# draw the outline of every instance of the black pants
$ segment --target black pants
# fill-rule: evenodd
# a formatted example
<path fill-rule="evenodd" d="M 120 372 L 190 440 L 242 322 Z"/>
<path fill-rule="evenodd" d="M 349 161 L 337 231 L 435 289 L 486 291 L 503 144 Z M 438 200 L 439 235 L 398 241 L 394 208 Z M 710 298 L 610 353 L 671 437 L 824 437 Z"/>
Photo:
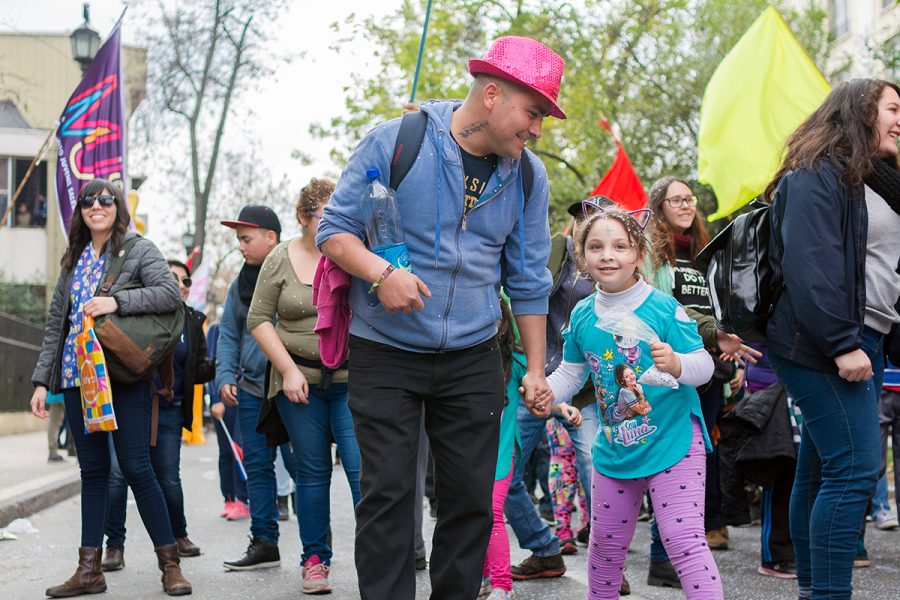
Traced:
<path fill-rule="evenodd" d="M 362 600 L 414 600 L 415 594 L 414 547 L 414 512 L 417 452 L 421 413 L 425 410 L 425 425 L 435 463 L 435 482 L 440 514 L 434 533 L 431 560 L 432 600 L 459 600 L 477 597 L 492 524 L 492 495 L 499 438 L 500 416 L 504 399 L 504 381 L 498 345 L 494 339 L 467 349 L 444 353 L 412 353 L 356 337 L 350 337 L 349 400 L 361 454 L 361 500 L 357 507 L 355 558 Z"/>
<path fill-rule="evenodd" d="M 782 469 L 773 486 L 769 488 L 764 488 L 760 514 L 761 524 L 761 562 L 779 562 L 794 561 L 794 555 L 789 526 L 789 509 L 791 492 L 794 481 L 794 471 L 789 469 Z M 775 409 L 780 410 L 781 406 Z"/>

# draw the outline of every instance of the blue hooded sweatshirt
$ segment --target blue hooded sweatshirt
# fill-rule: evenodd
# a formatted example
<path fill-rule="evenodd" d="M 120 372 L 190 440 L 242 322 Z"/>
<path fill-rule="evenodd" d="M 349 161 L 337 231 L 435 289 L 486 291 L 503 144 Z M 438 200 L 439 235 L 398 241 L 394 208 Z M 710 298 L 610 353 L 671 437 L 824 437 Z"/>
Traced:
<path fill-rule="evenodd" d="M 552 281 L 546 266 L 550 249 L 548 214 L 549 190 L 546 171 L 538 158 L 526 148 L 535 174 L 529 198 L 524 198 L 519 160 L 501 158 L 481 198 L 464 219 L 464 175 L 460 148 L 449 132 L 452 112 L 462 104 L 458 101 L 429 101 L 420 107 L 428 116 L 426 133 L 417 159 L 397 191 L 397 200 L 413 270 L 431 290 L 432 298 L 424 298 L 424 312 L 388 314 L 373 293 L 369 295 L 370 282 L 352 277 L 349 299 L 352 312 L 350 334 L 412 352 L 441 352 L 469 348 L 494 336 L 500 315 L 499 294 L 501 284 L 509 296 L 514 315 L 546 314 Z M 320 222 L 316 242 L 320 246 L 337 233 L 349 233 L 366 241 L 362 207 L 367 169 L 379 168 L 383 182 L 388 181 L 390 162 L 401 122 L 399 118 L 383 123 L 367 133 L 351 156 Z"/>

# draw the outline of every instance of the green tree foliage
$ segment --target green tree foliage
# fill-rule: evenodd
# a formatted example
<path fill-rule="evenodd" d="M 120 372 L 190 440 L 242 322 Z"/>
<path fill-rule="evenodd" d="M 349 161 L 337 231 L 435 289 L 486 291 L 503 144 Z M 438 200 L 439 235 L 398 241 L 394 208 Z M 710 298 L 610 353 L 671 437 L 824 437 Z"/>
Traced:
<path fill-rule="evenodd" d="M 44 298 L 44 286 L 40 286 L 6 281 L 2 273 L 0 273 L 0 312 L 31 323 L 40 327 L 44 327 L 46 323 L 46 316 L 47 310 Z"/>
<path fill-rule="evenodd" d="M 464 97 L 470 82 L 465 61 L 481 56 L 493 38 L 506 34 L 532 36 L 564 56 L 566 67 L 560 98 L 569 118 L 564 121 L 546 119 L 542 138 L 530 147 L 541 156 L 551 179 L 551 218 L 558 224 L 565 219 L 565 205 L 588 195 L 614 160 L 615 146 L 611 136 L 596 125 L 603 115 L 613 123 L 645 187 L 664 174 L 676 174 L 692 179 L 696 174 L 696 150 L 700 103 L 707 83 L 720 61 L 768 4 L 766 0 L 584 0 L 572 2 L 553 0 L 446 0 L 434 3 L 416 99 Z M 346 145 L 335 150 L 333 156 L 340 165 L 367 129 L 378 122 L 398 116 L 403 103 L 408 100 L 425 10 L 426 0 L 404 0 L 402 7 L 388 19 L 354 18 L 334 26 L 343 36 L 336 48 L 356 36 L 364 36 L 376 45 L 380 72 L 370 79 L 357 75 L 346 96 L 346 115 L 313 127 L 313 134 L 333 137 Z M 827 34 L 823 12 L 813 9 L 803 13 L 782 9 L 784 16 L 818 65 L 827 59 Z M 704 191 L 705 208 L 709 213 L 714 201 L 709 190 Z"/>

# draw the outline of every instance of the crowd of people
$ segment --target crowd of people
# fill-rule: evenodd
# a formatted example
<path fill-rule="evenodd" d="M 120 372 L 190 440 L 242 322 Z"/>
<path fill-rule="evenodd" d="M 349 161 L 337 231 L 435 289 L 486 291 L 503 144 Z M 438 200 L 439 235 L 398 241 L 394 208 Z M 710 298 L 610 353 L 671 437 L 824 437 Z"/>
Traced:
<path fill-rule="evenodd" d="M 750 343 L 721 329 L 698 255 L 710 239 L 689 180 L 683 173 L 662 177 L 650 187 L 648 207 L 633 212 L 600 195 L 570 204 L 567 229 L 551 237 L 548 173 L 528 143 L 539 138 L 545 117 L 566 118 L 558 98 L 565 63 L 560 56 L 534 39 L 503 36 L 468 66 L 474 80 L 464 101 L 435 100 L 406 108 L 426 117 L 421 145 L 395 193 L 411 269 L 385 259 L 366 243 L 370 217 L 363 197 L 375 168 L 387 182 L 404 148 L 397 141 L 407 117 L 379 124 L 361 140 L 337 183 L 316 178 L 302 189 L 295 207 L 300 236 L 283 241 L 280 218 L 264 203 L 248 205 L 231 222 L 244 263 L 226 296 L 221 319 L 204 330 L 204 315 L 184 306 L 191 280 L 189 265 L 165 258 L 148 239 L 131 244 L 117 277 L 108 276 L 109 264 L 134 237 L 120 187 L 100 179 L 89 181 L 80 193 L 33 383 L 32 412 L 48 418 L 48 395 L 60 393 L 80 462 L 82 535 L 76 574 L 46 594 L 62 598 L 106 591 L 104 572 L 124 568 L 125 492 L 130 487 L 158 558 L 164 592 L 172 596 L 192 593 L 179 562 L 201 551 L 188 536 L 179 471 L 181 431 L 195 419 L 193 386 L 207 382 L 219 446 L 223 518 L 250 520 L 250 544 L 223 568 L 239 571 L 280 566 L 278 521 L 293 507 L 300 530 L 303 594 L 331 593 L 331 511 L 353 511 L 356 521 L 355 566 L 363 600 L 413 599 L 416 570 L 429 569 L 433 600 L 514 599 L 514 581 L 560 577 L 567 571 L 563 556 L 588 548 L 588 599 L 610 599 L 631 593 L 624 566 L 638 520 L 651 520 L 649 585 L 679 587 L 690 600 L 719 600 L 727 595 L 713 553 L 729 548 L 728 527 L 762 520 L 759 574 L 796 580 L 799 599 L 851 598 L 852 567 L 865 561 L 864 532 L 868 512 L 882 529 L 898 527 L 884 475 L 889 438 L 897 457 L 900 373 L 886 358 L 897 351 L 900 291 L 900 86 L 882 80 L 855 80 L 839 85 L 787 140 L 783 163 L 763 196 L 773 205 L 769 259 L 784 281 L 767 325 L 766 343 Z M 171 368 L 131 383 L 111 379 L 117 430 L 85 434 L 75 344 L 85 316 L 158 314 L 185 310 L 184 328 L 171 356 Z M 331 503 L 334 444 L 354 506 Z M 425 495 L 437 513 L 431 555 L 426 557 L 421 523 Z M 530 470 L 548 481 L 546 512 L 532 503 Z M 530 557 L 512 566 L 506 522 Z M 243 461 L 235 459 L 230 438 L 241 444 Z M 542 445 L 551 459 L 534 469 Z"/>

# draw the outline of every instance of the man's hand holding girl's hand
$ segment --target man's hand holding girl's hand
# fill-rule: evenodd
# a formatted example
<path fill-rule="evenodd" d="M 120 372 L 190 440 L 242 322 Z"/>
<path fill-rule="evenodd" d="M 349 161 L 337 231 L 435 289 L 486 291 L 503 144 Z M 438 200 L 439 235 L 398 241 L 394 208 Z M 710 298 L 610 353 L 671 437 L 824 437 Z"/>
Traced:
<path fill-rule="evenodd" d="M 547 384 L 546 379 L 542 371 L 535 373 L 527 373 L 522 379 L 519 389 L 519 393 L 522 394 L 526 407 L 533 415 L 539 418 L 547 418 L 550 414 L 550 409 L 554 398 L 552 392 Z"/>
<path fill-rule="evenodd" d="M 651 342 L 651 355 L 655 365 L 659 370 L 672 374 L 676 379 L 681 376 L 682 368 L 680 359 L 669 344 L 659 341 Z"/>

